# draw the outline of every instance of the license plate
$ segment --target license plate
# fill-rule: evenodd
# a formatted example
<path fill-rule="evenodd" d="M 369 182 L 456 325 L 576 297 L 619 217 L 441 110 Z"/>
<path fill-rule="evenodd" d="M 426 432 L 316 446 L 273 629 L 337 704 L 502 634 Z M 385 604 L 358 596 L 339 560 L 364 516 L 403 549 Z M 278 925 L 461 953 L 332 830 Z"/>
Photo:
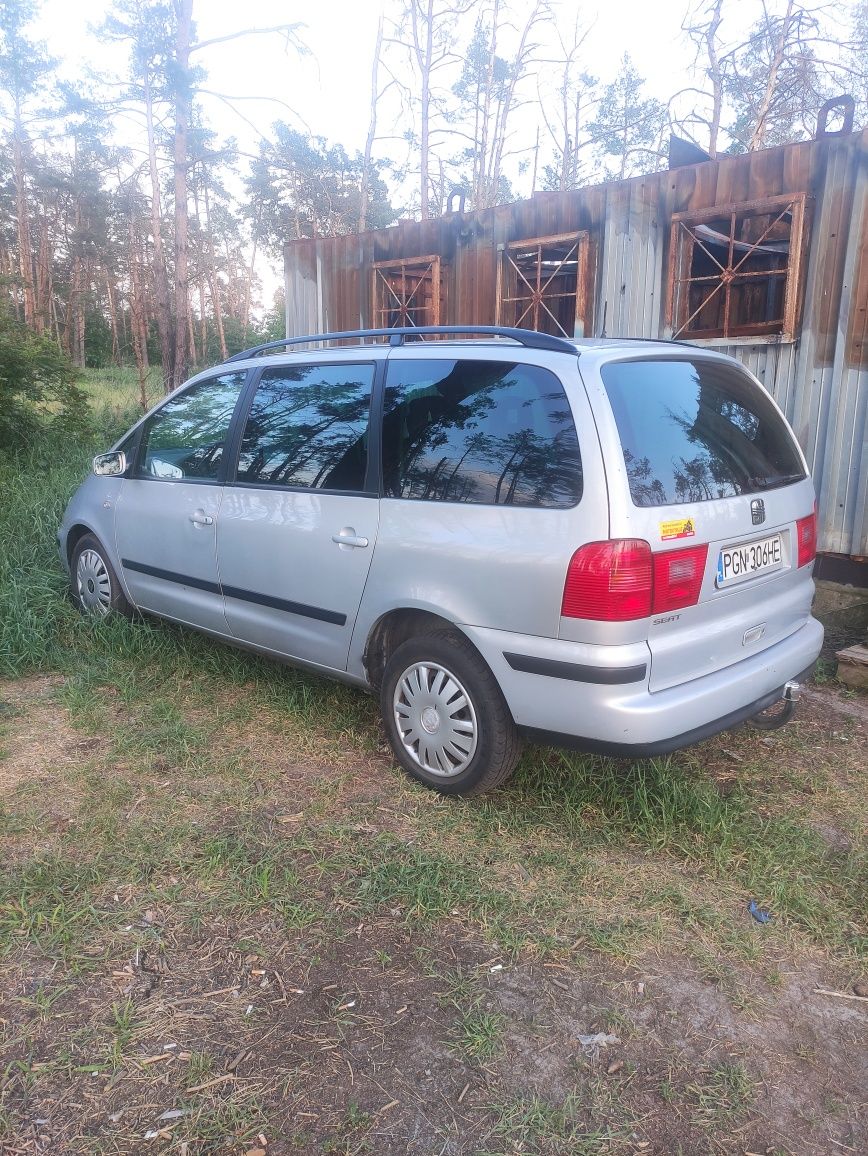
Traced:
<path fill-rule="evenodd" d="M 781 535 L 775 535 L 741 546 L 722 549 L 718 557 L 716 586 L 720 588 L 740 582 L 759 574 L 775 570 L 781 567 L 783 560 Z"/>

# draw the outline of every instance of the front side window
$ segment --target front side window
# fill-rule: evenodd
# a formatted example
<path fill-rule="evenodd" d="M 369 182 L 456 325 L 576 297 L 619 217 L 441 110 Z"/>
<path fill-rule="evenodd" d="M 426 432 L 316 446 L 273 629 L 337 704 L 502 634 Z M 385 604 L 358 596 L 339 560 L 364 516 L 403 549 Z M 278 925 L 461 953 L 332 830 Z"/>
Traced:
<path fill-rule="evenodd" d="M 758 493 L 802 480 L 806 476 L 793 436 L 766 394 L 745 375 L 725 362 L 655 359 L 645 361 L 615 362 L 602 366 L 601 374 L 619 431 L 633 504 L 643 507 L 702 501 Z"/>
<path fill-rule="evenodd" d="M 447 502 L 562 508 L 578 503 L 582 490 L 582 474 L 578 440 L 570 407 L 561 382 L 550 371 L 534 366 L 497 361 L 431 359 L 390 363 L 388 372 L 383 421 L 383 484 L 386 497 Z"/>
<path fill-rule="evenodd" d="M 291 366 L 264 371 L 247 419 L 240 451 L 237 476 L 239 482 L 261 485 L 345 491 L 363 491 L 367 466 L 369 412 L 374 369 L 372 364 L 336 364 Z"/>
<path fill-rule="evenodd" d="M 669 292 L 669 319 L 673 337 L 700 339 L 779 336 L 788 340 L 795 336 L 796 313 L 804 210 L 804 195 L 780 197 L 747 205 L 733 205 L 674 215 L 671 236 L 672 259 Z"/>
<path fill-rule="evenodd" d="M 144 425 L 137 476 L 167 480 L 217 480 L 234 409 L 246 377 L 245 372 L 227 374 L 197 384 L 168 400 Z"/>

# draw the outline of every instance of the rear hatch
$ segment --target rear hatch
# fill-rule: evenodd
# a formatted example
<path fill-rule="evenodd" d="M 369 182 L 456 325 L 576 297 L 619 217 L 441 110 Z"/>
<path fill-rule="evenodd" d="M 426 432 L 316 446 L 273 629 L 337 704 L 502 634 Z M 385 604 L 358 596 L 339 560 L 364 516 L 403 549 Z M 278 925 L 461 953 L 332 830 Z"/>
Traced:
<path fill-rule="evenodd" d="M 690 353 L 603 362 L 599 372 L 611 408 L 618 444 L 610 476 L 611 537 L 649 542 L 652 556 L 653 597 L 650 615 L 644 620 L 651 657 L 650 691 L 660 691 L 733 665 L 768 648 L 799 629 L 809 618 L 813 587 L 811 576 L 816 530 L 813 487 L 794 436 L 771 398 L 741 367 L 726 358 Z"/>

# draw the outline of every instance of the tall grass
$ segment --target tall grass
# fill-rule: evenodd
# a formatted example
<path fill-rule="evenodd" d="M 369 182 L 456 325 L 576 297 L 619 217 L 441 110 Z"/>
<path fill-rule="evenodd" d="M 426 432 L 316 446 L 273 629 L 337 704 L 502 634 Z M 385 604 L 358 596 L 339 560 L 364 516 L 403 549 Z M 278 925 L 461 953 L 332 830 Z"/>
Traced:
<path fill-rule="evenodd" d="M 69 497 L 86 475 L 92 455 L 108 447 L 139 415 L 128 391 L 130 371 L 116 370 L 114 387 L 103 373 L 101 380 L 92 380 L 93 370 L 84 383 L 92 400 L 92 418 L 89 429 L 74 436 L 48 432 L 28 449 L 0 460 L 0 675 L 10 677 L 30 670 L 62 667 L 84 626 L 65 598 L 66 581 L 59 559 L 56 532 Z"/>
<path fill-rule="evenodd" d="M 137 371 L 126 367 L 108 367 L 87 371 L 85 387 L 95 413 L 119 420 L 132 416 L 133 420 L 142 414 L 141 393 Z M 147 409 L 158 402 L 163 392 L 161 376 L 158 370 L 152 366 L 148 373 L 145 385 Z M 127 426 L 132 421 L 126 421 Z"/>

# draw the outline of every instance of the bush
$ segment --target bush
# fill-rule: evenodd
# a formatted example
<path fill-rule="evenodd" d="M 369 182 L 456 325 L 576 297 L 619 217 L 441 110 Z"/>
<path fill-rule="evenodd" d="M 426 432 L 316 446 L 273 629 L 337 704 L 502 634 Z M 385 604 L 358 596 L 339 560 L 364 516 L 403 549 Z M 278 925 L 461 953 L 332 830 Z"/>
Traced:
<path fill-rule="evenodd" d="M 13 317 L 6 303 L 0 303 L 0 449 L 31 447 L 42 431 L 83 432 L 87 426 L 89 413 L 86 395 L 77 387 L 75 370 L 56 344 L 48 338 L 35 335 Z"/>

